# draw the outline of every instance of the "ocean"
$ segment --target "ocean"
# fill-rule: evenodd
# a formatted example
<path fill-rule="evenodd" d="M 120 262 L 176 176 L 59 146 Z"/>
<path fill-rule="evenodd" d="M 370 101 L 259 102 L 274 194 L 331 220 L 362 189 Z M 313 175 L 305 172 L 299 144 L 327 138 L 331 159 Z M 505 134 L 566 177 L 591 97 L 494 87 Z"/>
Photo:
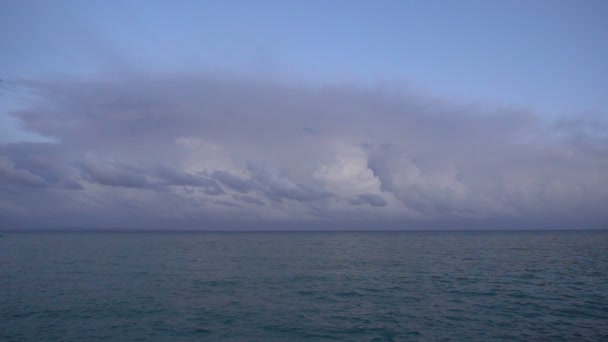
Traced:
<path fill-rule="evenodd" d="M 449 341 L 608 341 L 608 231 L 506 231 L 472 232 L 94 232 L 0 233 L 0 340 L 7 341 Z"/>

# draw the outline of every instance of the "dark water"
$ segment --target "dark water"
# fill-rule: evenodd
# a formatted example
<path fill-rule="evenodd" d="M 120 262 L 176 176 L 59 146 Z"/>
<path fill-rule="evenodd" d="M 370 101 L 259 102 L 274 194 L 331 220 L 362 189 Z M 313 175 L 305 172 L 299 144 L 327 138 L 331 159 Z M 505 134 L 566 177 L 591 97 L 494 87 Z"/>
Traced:
<path fill-rule="evenodd" d="M 0 340 L 15 341 L 55 340 L 78 341 L 110 340 L 119 341 L 289 341 L 303 340 L 392 341 L 422 340 L 483 341 L 503 340 L 608 341 L 608 232 L 448 232 L 242 233 L 3 233 L 0 239 Z"/>

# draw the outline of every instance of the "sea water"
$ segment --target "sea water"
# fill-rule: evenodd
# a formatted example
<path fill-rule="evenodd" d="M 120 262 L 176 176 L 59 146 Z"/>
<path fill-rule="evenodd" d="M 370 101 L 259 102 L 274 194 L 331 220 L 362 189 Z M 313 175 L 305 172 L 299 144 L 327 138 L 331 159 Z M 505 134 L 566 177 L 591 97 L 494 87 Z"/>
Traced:
<path fill-rule="evenodd" d="M 3 233 L 0 239 L 0 340 L 13 341 L 329 341 L 488 341 L 505 340 L 608 341 L 608 231 L 545 232 L 254 232 L 210 233 L 169 232 Z"/>

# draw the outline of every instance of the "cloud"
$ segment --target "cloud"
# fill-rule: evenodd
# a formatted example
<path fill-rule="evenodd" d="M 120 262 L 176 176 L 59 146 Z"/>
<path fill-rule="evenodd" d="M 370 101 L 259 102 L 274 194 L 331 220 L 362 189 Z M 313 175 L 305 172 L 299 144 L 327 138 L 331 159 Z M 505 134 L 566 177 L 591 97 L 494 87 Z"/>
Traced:
<path fill-rule="evenodd" d="M 205 193 L 209 195 L 220 195 L 225 193 L 218 183 L 214 180 L 201 174 L 191 174 L 180 170 L 164 167 L 157 169 L 156 176 L 163 180 L 165 185 L 178 186 L 186 186 L 199 187 L 203 188 Z"/>
<path fill-rule="evenodd" d="M 215 204 L 223 205 L 224 206 L 237 208 L 241 208 L 242 206 L 237 203 L 236 203 L 232 201 L 220 200 L 214 201 Z"/>
<path fill-rule="evenodd" d="M 65 160 L 64 156 L 58 146 L 51 144 L 29 143 L 15 143 L 0 146 L 0 184 L 11 187 L 16 191 L 27 190 L 26 188 L 54 188 L 61 189 L 78 190 L 82 189 L 82 185 L 78 181 L 77 170 Z"/>
<path fill-rule="evenodd" d="M 54 142 L 7 144 L 0 147 L 0 182 L 5 190 L 0 196 L 4 209 L 0 218 L 27 225 L 60 225 L 78 216 L 78 223 L 109 222 L 142 227 L 155 221 L 174 226 L 214 221 L 215 229 L 235 226 L 237 222 L 286 222 L 335 226 L 347 222 L 443 222 L 545 222 L 547 228 L 563 217 L 563 221 L 600 226 L 608 221 L 602 203 L 608 202 L 608 126 L 603 118 L 577 117 L 549 122 L 526 110 L 495 106 L 457 103 L 402 90 L 344 85 L 312 85 L 205 74 L 130 74 L 123 77 L 83 80 L 23 80 L 17 85 L 37 95 L 27 105 L 11 113 L 31 132 L 54 138 Z M 59 212 L 47 209 L 59 201 L 66 204 Z"/>
<path fill-rule="evenodd" d="M 211 173 L 211 178 L 215 179 L 225 186 L 231 189 L 241 193 L 246 193 L 257 187 L 251 180 L 247 180 L 226 171 L 214 170 L 212 174 Z"/>
<path fill-rule="evenodd" d="M 246 195 L 236 195 L 232 197 L 237 201 L 241 201 L 246 203 L 255 204 L 261 206 L 265 205 L 266 204 L 262 201 L 254 197 Z"/>
<path fill-rule="evenodd" d="M 111 159 L 100 159 L 89 154 L 82 163 L 81 168 L 83 178 L 90 182 L 100 184 L 100 185 L 133 188 L 148 188 L 150 185 L 143 171 L 127 165 L 123 165 Z"/>
<path fill-rule="evenodd" d="M 362 205 L 369 205 L 375 207 L 382 207 L 387 205 L 387 201 L 381 196 L 376 194 L 364 194 L 358 196 L 350 201 L 350 203 L 357 206 Z"/>
<path fill-rule="evenodd" d="M 28 186 L 33 187 L 43 187 L 47 186 L 46 181 L 39 176 L 34 174 L 27 170 L 23 169 L 19 169 L 15 168 L 14 163 L 9 160 L 5 159 L 0 159 L 0 180 L 4 183 L 10 183 Z"/>
<path fill-rule="evenodd" d="M 259 187 L 260 191 L 273 200 L 280 201 L 283 199 L 288 199 L 298 201 L 310 201 L 330 196 L 328 192 L 317 190 L 302 184 L 297 184 L 286 176 L 281 174 L 277 169 L 267 165 L 262 165 L 257 163 L 249 162 L 246 169 L 251 173 L 253 179 Z"/>

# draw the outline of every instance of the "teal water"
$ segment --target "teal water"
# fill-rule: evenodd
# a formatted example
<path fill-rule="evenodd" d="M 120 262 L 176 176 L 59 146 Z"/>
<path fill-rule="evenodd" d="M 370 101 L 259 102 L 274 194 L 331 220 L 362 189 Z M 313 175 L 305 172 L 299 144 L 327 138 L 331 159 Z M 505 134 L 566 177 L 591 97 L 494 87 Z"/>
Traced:
<path fill-rule="evenodd" d="M 0 341 L 297 341 L 301 340 L 390 341 L 494 341 L 499 340 L 546 341 L 608 341 L 608 232 L 388 232 L 228 233 L 2 233 L 0 240 Z"/>

